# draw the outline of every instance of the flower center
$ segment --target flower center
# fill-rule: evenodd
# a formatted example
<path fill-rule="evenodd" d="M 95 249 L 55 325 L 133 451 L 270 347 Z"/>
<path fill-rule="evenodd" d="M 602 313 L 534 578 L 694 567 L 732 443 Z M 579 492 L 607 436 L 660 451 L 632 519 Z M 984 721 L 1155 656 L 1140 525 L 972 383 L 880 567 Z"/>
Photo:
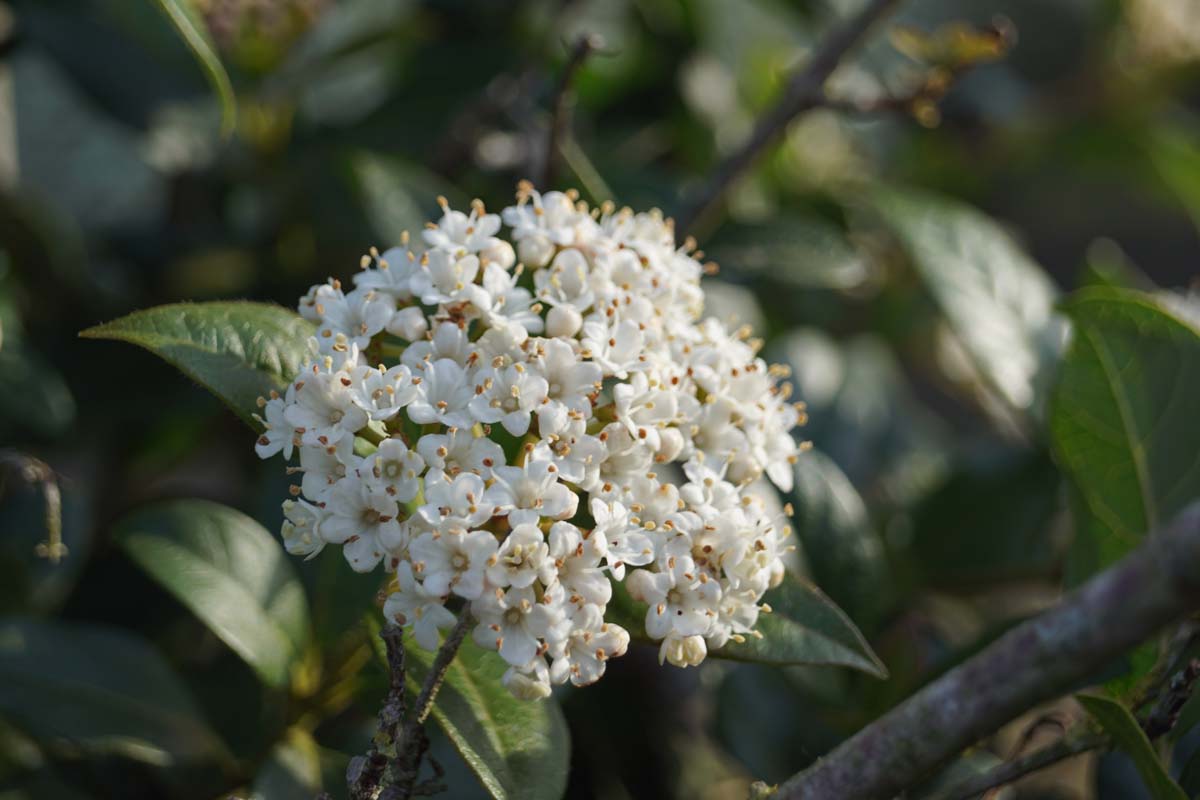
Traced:
<path fill-rule="evenodd" d="M 450 561 L 452 566 L 457 570 L 463 570 L 468 564 L 468 560 L 463 554 L 458 553 L 452 556 Z"/>

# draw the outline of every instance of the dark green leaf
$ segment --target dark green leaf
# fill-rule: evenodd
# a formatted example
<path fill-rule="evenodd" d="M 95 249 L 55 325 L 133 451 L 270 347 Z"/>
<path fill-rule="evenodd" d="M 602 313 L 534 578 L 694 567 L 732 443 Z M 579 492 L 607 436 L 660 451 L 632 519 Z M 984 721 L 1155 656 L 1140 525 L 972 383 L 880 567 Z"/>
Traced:
<path fill-rule="evenodd" d="M 988 389 L 1014 411 L 1037 412 L 1047 375 L 1061 342 L 1062 326 L 1052 310 L 1057 293 L 1048 277 L 995 222 L 974 209 L 942 197 L 914 191 L 888 188 L 874 191 L 873 205 L 897 236 L 927 288 L 942 311 L 957 342 L 963 347 Z"/>
<path fill-rule="evenodd" d="M 1131 550 L 1149 530 L 1172 517 L 1200 493 L 1200 426 L 1195 425 L 1194 400 L 1200 393 L 1200 329 L 1180 304 L 1161 296 L 1108 288 L 1094 288 L 1078 293 L 1064 306 L 1074 323 L 1074 332 L 1053 399 L 1051 433 L 1059 462 L 1074 480 L 1077 531 L 1068 579 L 1075 584 Z"/>
<path fill-rule="evenodd" d="M 1106 697 L 1091 695 L 1077 695 L 1077 699 L 1092 718 L 1106 734 L 1110 736 L 1118 748 L 1127 754 L 1133 761 L 1147 788 L 1155 800 L 1186 800 L 1187 796 L 1182 790 L 1168 775 L 1164 766 L 1146 735 L 1130 712 L 1119 703 Z"/>
<path fill-rule="evenodd" d="M 517 700 L 500 682 L 508 666 L 498 655 L 474 645 L 468 637 L 453 660 L 434 704 L 432 715 L 486 790 L 497 800 L 558 800 L 565 792 L 570 753 L 569 733 L 561 711 L 553 698 L 541 701 Z M 421 648 L 405 636 L 408 686 L 414 692 L 418 692 L 435 655 Z M 377 648 L 382 655 L 382 641 L 374 635 Z M 369 623 L 374 632 L 379 629 L 373 618 Z"/>
<path fill-rule="evenodd" d="M 221 110 L 223 134 L 228 135 L 233 132 L 237 119 L 237 102 L 230 79 L 217 53 L 215 45 L 208 33 L 205 22 L 193 4 L 187 0 L 153 0 L 167 16 L 178 33 L 197 60 L 217 96 Z"/>
<path fill-rule="evenodd" d="M 37 740 L 53 743 L 71 741 L 98 755 L 108 754 L 155 765 L 228 766 L 231 759 L 224 746 L 209 729 L 188 693 L 157 652 L 139 638 L 126 632 L 96 627 L 8 618 L 0 624 L 0 714 Z"/>
<path fill-rule="evenodd" d="M 167 360 L 220 398 L 249 423 L 258 397 L 284 390 L 304 365 L 314 327 L 295 313 L 273 305 L 245 302 L 211 302 L 197 304 L 183 303 L 147 309 L 83 331 L 80 335 L 86 338 L 120 340 L 140 346 Z"/>
<path fill-rule="evenodd" d="M 202 500 L 179 500 L 148 507 L 119 522 L 115 535 L 118 542 L 139 566 L 191 611 L 256 671 L 268 686 L 285 688 L 304 657 L 310 636 L 308 611 L 304 593 L 288 557 L 276 540 L 254 520 L 228 507 Z"/>
<path fill-rule="evenodd" d="M 803 455 L 796 463 L 794 488 L 795 512 L 793 523 L 813 578 L 821 585 L 830 587 L 835 601 L 851 610 L 855 618 L 869 626 L 886 605 L 893 588 L 881 541 L 869 518 L 863 499 L 842 471 L 824 454 L 814 450 Z"/>
<path fill-rule="evenodd" d="M 305 798 L 314 796 L 321 790 L 321 769 L 318 746 L 309 732 L 293 726 L 275 746 L 255 778 L 251 795 L 254 800 L 285 800 L 289 798 Z"/>
<path fill-rule="evenodd" d="M 709 656 L 739 661 L 779 665 L 844 666 L 881 678 L 888 676 L 887 670 L 855 625 L 838 606 L 807 580 L 789 577 L 779 586 L 767 592 L 763 599 L 772 609 L 771 613 L 760 614 L 756 628 L 762 637 L 747 636 L 743 643 L 730 642 L 720 649 L 709 652 Z M 644 622 L 647 609 L 645 604 L 632 599 L 622 584 L 614 582 L 608 618 L 626 628 L 633 639 L 646 643 L 652 643 L 645 633 Z"/>

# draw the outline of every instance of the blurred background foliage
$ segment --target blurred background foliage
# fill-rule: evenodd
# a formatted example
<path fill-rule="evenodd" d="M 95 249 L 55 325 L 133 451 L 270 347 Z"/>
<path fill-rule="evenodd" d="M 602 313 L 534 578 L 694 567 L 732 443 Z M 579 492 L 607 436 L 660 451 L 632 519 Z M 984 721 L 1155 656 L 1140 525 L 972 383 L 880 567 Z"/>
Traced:
<path fill-rule="evenodd" d="M 13 0 L 0 16 L 0 560 L 0 796 L 7 798 L 310 797 L 321 783 L 338 797 L 348 754 L 365 750 L 385 683 L 360 616 L 380 587 L 333 557 L 278 566 L 311 640 L 295 643 L 305 666 L 286 680 L 224 644 L 207 623 L 140 571 L 123 548 L 122 519 L 146 502 L 191 496 L 223 502 L 277 532 L 287 478 L 255 458 L 249 432 L 211 396 L 144 352 L 76 338 L 78 330 L 140 308 L 181 300 L 252 298 L 291 305 L 310 283 L 351 272 L 368 245 L 388 246 L 436 211 L 434 197 L 481 198 L 495 210 L 510 200 L 517 179 L 542 174 L 553 89 L 576 36 L 599 33 L 606 44 L 579 69 L 557 183 L 578 187 L 587 199 L 672 210 L 744 136 L 832 21 L 854 9 L 852 0 L 198 0 Z M 633 648 L 599 685 L 559 696 L 572 735 L 570 798 L 742 797 L 749 779 L 781 780 L 1012 624 L 1051 604 L 1071 577 L 1070 495 L 1050 450 L 1046 401 L 1067 330 L 1055 304 L 1079 286 L 1194 287 L 1200 241 L 1200 6 L 1191 0 L 909 0 L 834 77 L 830 91 L 855 102 L 911 95 L 954 50 L 954 35 L 920 36 L 955 21 L 983 27 L 1002 14 L 1018 43 L 957 78 L 939 101 L 866 114 L 828 108 L 808 113 L 694 233 L 722 271 L 709 285 L 712 311 L 754 325 L 772 358 L 792 365 L 816 450 L 800 461 L 793 500 L 805 571 L 855 619 L 892 673 L 886 681 L 850 672 L 712 662 L 689 672 L 657 666 L 653 649 Z M 1022 786 L 1021 797 L 1145 797 L 1132 766 L 1120 755 L 1048 772 Z M 159 4 L 181 10 L 214 45 L 232 86 L 225 109 Z M 1070 704 L 1020 720 L 956 768 L 990 764 L 1027 746 L 1048 714 L 1081 716 Z M 47 559 L 43 478 L 27 456 L 50 465 L 61 494 L 62 559 Z M 483 795 L 443 738 L 435 741 L 454 798 Z M 1183 726 L 1174 769 L 1179 773 L 1198 737 Z"/>

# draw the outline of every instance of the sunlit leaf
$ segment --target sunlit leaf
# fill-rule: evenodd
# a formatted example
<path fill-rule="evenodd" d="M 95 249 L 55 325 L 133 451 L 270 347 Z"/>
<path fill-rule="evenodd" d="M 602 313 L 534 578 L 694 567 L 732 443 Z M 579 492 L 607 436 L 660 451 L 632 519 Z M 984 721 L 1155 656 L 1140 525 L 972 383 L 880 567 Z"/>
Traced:
<path fill-rule="evenodd" d="M 304 365 L 308 352 L 308 340 L 315 332 L 314 326 L 293 312 L 274 305 L 246 302 L 211 302 L 166 305 L 140 311 L 81 332 L 83 338 L 120 340 L 140 346 L 170 362 L 221 399 L 247 423 L 256 409 L 256 399 L 273 391 L 283 391 Z"/>
<path fill-rule="evenodd" d="M 0 715 L 37 740 L 54 743 L 68 740 L 99 756 L 105 754 L 158 766 L 228 766 L 231 760 L 223 744 L 209 729 L 191 697 L 160 655 L 141 639 L 127 632 L 98 627 L 8 618 L 0 624 Z"/>
<path fill-rule="evenodd" d="M 1123 705 L 1109 698 L 1095 695 L 1077 695 L 1076 698 L 1101 729 L 1112 738 L 1117 747 L 1131 758 L 1152 798 L 1156 800 L 1186 800 L 1187 796 L 1179 786 L 1168 775 L 1165 767 L 1146 735 L 1133 716 Z"/>
<path fill-rule="evenodd" d="M 881 188 L 872 194 L 874 206 L 895 233 L 947 321 L 954 336 L 990 390 L 1011 409 L 1019 413 L 1038 412 L 1049 373 L 1061 345 L 1063 326 L 1052 310 L 1057 293 L 1049 278 L 994 221 L 972 208 L 939 196 L 905 189 Z"/>
<path fill-rule="evenodd" d="M 209 35 L 204 21 L 190 0 L 152 0 L 165 13 L 178 33 L 197 60 L 217 96 L 221 109 L 223 134 L 228 135 L 235 129 L 237 118 L 237 102 L 229 76 L 217 53 L 215 44 Z"/>
<path fill-rule="evenodd" d="M 1071 555 L 1069 581 L 1075 584 L 1132 550 L 1146 533 L 1172 517 L 1200 493 L 1200 427 L 1195 424 L 1194 399 L 1200 395 L 1200 326 L 1177 299 L 1120 289 L 1092 288 L 1075 295 L 1063 307 L 1074 323 L 1072 339 L 1054 394 L 1050 426 L 1058 461 L 1073 479 L 1077 532 Z"/>
<path fill-rule="evenodd" d="M 205 624 L 252 667 L 268 686 L 285 688 L 303 659 L 310 635 L 307 602 L 290 560 L 274 537 L 252 519 L 231 508 L 203 500 L 180 500 L 154 505 L 139 511 L 118 523 L 114 536 L 132 560 Z"/>
<path fill-rule="evenodd" d="M 553 698 L 540 701 L 517 700 L 500 682 L 508 666 L 497 654 L 474 645 L 468 637 L 452 662 L 433 706 L 432 715 L 485 789 L 497 800 L 559 800 L 565 790 L 570 756 L 569 733 L 561 711 Z M 418 692 L 435 655 L 421 648 L 406 635 L 407 684 L 414 694 Z M 374 638 L 382 658 L 383 646 L 378 636 Z M 371 627 L 377 631 L 378 625 L 372 620 Z"/>

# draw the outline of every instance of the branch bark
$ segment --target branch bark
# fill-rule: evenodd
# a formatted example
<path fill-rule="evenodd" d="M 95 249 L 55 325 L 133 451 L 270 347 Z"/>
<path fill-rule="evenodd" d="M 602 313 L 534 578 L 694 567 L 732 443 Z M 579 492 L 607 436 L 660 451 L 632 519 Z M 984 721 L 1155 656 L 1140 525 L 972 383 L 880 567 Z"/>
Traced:
<path fill-rule="evenodd" d="M 769 145 L 775 141 L 793 118 L 825 103 L 824 86 L 829 77 L 849 51 L 861 40 L 873 24 L 892 10 L 900 0 L 869 0 L 861 10 L 826 37 L 803 70 L 791 80 L 782 98 L 773 109 L 760 119 L 746 142 L 719 165 L 709 181 L 692 202 L 684 206 L 675 217 L 677 234 L 686 234 L 724 195 L 737 178 L 755 163 Z"/>
<path fill-rule="evenodd" d="M 1163 529 L 1151 534 L 1137 550 L 1069 595 L 1058 606 L 1018 626 L 966 662 L 942 676 L 855 735 L 805 771 L 794 776 L 779 787 L 775 798 L 814 800 L 889 798 L 920 781 L 934 768 L 1032 706 L 1061 695 L 1081 685 L 1092 673 L 1169 623 L 1200 607 L 1200 504 L 1190 505 Z"/>

